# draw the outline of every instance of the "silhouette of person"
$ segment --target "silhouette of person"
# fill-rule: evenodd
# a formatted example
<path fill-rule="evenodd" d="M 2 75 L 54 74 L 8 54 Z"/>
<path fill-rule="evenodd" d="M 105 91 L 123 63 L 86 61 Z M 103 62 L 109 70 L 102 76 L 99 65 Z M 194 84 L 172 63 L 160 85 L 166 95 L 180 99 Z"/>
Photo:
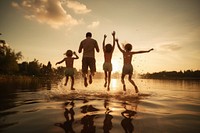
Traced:
<path fill-rule="evenodd" d="M 104 60 L 103 68 L 105 76 L 105 82 L 104 87 L 106 87 L 107 85 L 107 89 L 109 92 L 110 88 L 111 74 L 112 69 L 112 65 L 111 61 L 113 53 L 115 46 L 115 32 L 114 30 L 112 34 L 113 38 L 113 45 L 109 44 L 106 44 L 105 46 L 105 41 L 107 36 L 105 35 L 104 34 L 103 44 Z M 108 82 L 108 85 L 107 84 Z"/>
<path fill-rule="evenodd" d="M 137 86 L 133 80 L 132 79 L 133 71 L 133 67 L 131 63 L 132 59 L 132 55 L 137 54 L 143 53 L 147 53 L 153 50 L 153 48 L 149 50 L 145 51 L 131 51 L 132 49 L 132 45 L 128 43 L 124 46 L 125 50 L 122 49 L 119 44 L 118 39 L 116 39 L 117 45 L 120 51 L 122 52 L 123 56 L 124 63 L 123 66 L 121 78 L 121 81 L 123 85 L 123 90 L 126 91 L 126 87 L 124 79 L 126 75 L 130 76 L 128 78 L 129 81 L 135 88 L 136 93 L 140 92 L 139 91 Z"/>
<path fill-rule="evenodd" d="M 125 105 L 124 109 L 125 107 L 125 112 L 124 110 L 121 114 L 124 118 L 121 122 L 121 126 L 122 126 L 125 132 L 126 133 L 132 133 L 134 131 L 134 127 L 132 123 L 132 119 L 134 118 L 132 118 L 136 113 L 137 115 L 137 112 L 132 110 L 128 110 Z"/>
<path fill-rule="evenodd" d="M 65 109 L 64 115 L 66 120 L 64 123 L 56 123 L 55 126 L 57 126 L 61 128 L 66 132 L 64 133 L 75 133 L 74 129 L 73 131 L 73 126 L 72 126 L 74 121 L 74 117 L 75 113 L 73 109 L 74 105 L 74 102 L 73 101 L 70 103 L 71 107 L 69 110 L 66 108 Z M 69 115 L 71 115 L 71 119 L 69 119 Z"/>
<path fill-rule="evenodd" d="M 65 76 L 66 74 L 66 80 L 65 85 L 66 87 L 69 77 L 71 77 L 71 90 L 75 90 L 73 86 L 74 86 L 74 68 L 73 67 L 74 59 L 79 59 L 79 58 L 76 53 L 71 51 L 72 50 L 67 50 L 67 51 L 64 55 L 68 56 L 62 60 L 61 61 L 56 63 L 56 65 L 61 63 L 65 61 L 66 67 Z M 74 53 L 75 57 L 72 57 Z"/>
<path fill-rule="evenodd" d="M 108 113 L 112 112 L 109 108 L 109 104 L 108 100 L 105 100 L 104 102 L 104 106 L 106 110 L 105 113 L 105 118 L 103 123 L 103 127 L 104 133 L 110 133 L 110 131 L 112 128 L 112 120 L 113 116 Z"/>
<path fill-rule="evenodd" d="M 82 75 L 84 79 L 84 86 L 87 87 L 88 85 L 87 78 L 89 75 L 89 82 L 91 85 L 92 81 L 92 75 L 93 77 L 96 71 L 96 66 L 95 53 L 95 49 L 98 53 L 99 51 L 99 49 L 98 44 L 96 40 L 92 38 L 92 34 L 91 32 L 87 32 L 86 35 L 86 39 L 82 40 L 79 47 L 78 52 L 81 53 L 83 49 L 82 67 Z M 90 73 L 88 76 L 88 66 L 90 69 Z"/>

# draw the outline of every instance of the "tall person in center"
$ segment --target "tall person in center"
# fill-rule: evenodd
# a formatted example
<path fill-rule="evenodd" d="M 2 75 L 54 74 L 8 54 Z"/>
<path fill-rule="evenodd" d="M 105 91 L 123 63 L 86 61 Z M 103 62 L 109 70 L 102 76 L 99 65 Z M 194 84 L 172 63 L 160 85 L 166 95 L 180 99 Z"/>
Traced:
<path fill-rule="evenodd" d="M 91 85 L 92 81 L 92 75 L 93 77 L 96 71 L 96 67 L 95 52 L 96 49 L 96 52 L 99 52 L 99 49 L 98 44 L 96 40 L 92 38 L 92 34 L 91 32 L 87 32 L 86 35 L 86 39 L 82 40 L 80 44 L 78 52 L 81 53 L 83 49 L 82 67 L 82 73 L 84 80 L 84 86 L 86 87 L 88 86 L 88 82 L 87 80 L 89 76 L 89 82 Z M 88 66 L 90 69 L 90 73 L 88 73 Z"/>
<path fill-rule="evenodd" d="M 103 68 L 105 76 L 105 82 L 104 87 L 107 87 L 108 92 L 110 89 L 111 74 L 112 70 L 112 65 L 111 61 L 113 53 L 115 46 L 115 32 L 114 30 L 112 34 L 113 38 L 113 45 L 109 44 L 109 43 L 105 45 L 105 41 L 107 36 L 105 35 L 104 34 L 103 44 L 104 60 L 105 61 L 103 65 Z"/>
<path fill-rule="evenodd" d="M 117 45 L 119 49 L 122 52 L 123 56 L 123 60 L 124 62 L 122 71 L 121 80 L 121 81 L 123 85 L 123 90 L 126 91 L 126 87 L 124 79 L 127 74 L 129 76 L 128 79 L 131 84 L 135 87 L 135 92 L 138 93 L 139 91 L 137 86 L 133 80 L 132 79 L 133 71 L 133 67 L 131 63 L 132 59 L 132 57 L 134 54 L 147 53 L 153 50 L 153 48 L 149 50 L 145 51 L 131 51 L 132 49 L 132 45 L 128 43 L 124 46 L 124 51 L 120 46 L 118 40 L 119 39 L 116 39 Z"/>

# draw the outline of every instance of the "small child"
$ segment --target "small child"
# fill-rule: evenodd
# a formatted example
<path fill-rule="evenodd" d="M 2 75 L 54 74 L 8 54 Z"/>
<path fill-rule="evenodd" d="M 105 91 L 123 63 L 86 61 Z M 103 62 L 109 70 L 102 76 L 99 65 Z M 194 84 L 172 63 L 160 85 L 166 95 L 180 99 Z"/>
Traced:
<path fill-rule="evenodd" d="M 118 39 L 116 39 L 117 45 L 120 51 L 122 52 L 123 56 L 124 63 L 122 71 L 121 80 L 121 81 L 123 85 L 123 90 L 126 91 L 126 88 L 124 80 L 125 76 L 126 75 L 128 74 L 129 75 L 128 79 L 129 81 L 135 88 L 136 93 L 140 92 L 139 91 L 138 88 L 135 83 L 132 79 L 133 69 L 133 67 L 131 63 L 132 59 L 132 55 L 134 54 L 147 53 L 153 50 L 153 48 L 147 51 L 131 51 L 132 49 L 132 45 L 128 43 L 129 44 L 126 44 L 124 48 L 126 49 L 124 50 L 122 49 L 119 44 Z"/>
<path fill-rule="evenodd" d="M 68 56 L 62 60 L 61 61 L 56 63 L 56 65 L 61 63 L 65 61 L 66 66 L 66 70 L 65 72 L 66 80 L 65 85 L 66 87 L 68 80 L 70 76 L 72 81 L 71 82 L 71 90 L 76 90 L 73 88 L 74 84 L 74 68 L 73 67 L 74 59 L 79 59 L 79 58 L 76 53 L 71 51 L 72 50 L 67 50 L 67 51 L 64 55 Z M 75 57 L 72 57 L 74 53 Z"/>
<path fill-rule="evenodd" d="M 107 36 L 105 35 L 104 34 L 103 45 L 104 59 L 105 61 L 103 65 L 103 69 L 105 74 L 105 82 L 104 87 L 106 87 L 107 85 L 107 89 L 109 92 L 110 88 L 111 74 L 112 69 L 112 65 L 111 61 L 113 52 L 115 47 L 115 32 L 114 30 L 112 34 L 113 38 L 113 46 L 110 44 L 106 44 L 105 46 L 105 40 Z M 107 84 L 108 82 L 108 85 Z"/>

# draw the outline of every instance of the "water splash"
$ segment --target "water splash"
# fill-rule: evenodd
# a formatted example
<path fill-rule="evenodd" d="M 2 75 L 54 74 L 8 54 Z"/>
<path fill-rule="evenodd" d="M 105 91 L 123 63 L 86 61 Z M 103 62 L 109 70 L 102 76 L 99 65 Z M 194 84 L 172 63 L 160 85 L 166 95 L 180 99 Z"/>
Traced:
<path fill-rule="evenodd" d="M 117 85 L 116 84 L 117 88 L 114 88 L 109 91 L 105 90 L 107 89 L 100 86 L 100 85 L 102 81 L 100 79 L 99 82 L 97 82 L 94 84 L 86 88 L 82 86 L 83 85 L 79 83 L 76 87 L 76 90 L 70 90 L 68 86 L 64 86 L 62 82 L 61 82 L 55 87 L 45 93 L 47 99 L 50 100 L 57 100 L 55 101 L 74 99 L 78 100 L 89 99 L 89 100 L 94 99 L 100 99 L 100 100 L 109 98 L 111 99 L 123 101 L 129 101 L 129 102 L 145 98 L 146 98 L 152 95 L 150 94 L 146 93 L 135 93 L 135 90 L 133 89 L 128 89 L 125 93 L 122 89 L 118 88 L 121 86 Z"/>

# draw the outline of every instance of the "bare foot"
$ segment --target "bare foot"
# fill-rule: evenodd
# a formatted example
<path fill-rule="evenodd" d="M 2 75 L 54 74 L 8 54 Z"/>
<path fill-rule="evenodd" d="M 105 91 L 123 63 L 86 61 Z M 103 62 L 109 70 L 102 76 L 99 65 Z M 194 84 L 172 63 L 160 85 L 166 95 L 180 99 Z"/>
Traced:
<path fill-rule="evenodd" d="M 75 88 L 71 88 L 71 90 L 75 90 Z"/>
<path fill-rule="evenodd" d="M 104 87 L 108 86 L 107 85 L 107 82 L 105 82 Z"/>

